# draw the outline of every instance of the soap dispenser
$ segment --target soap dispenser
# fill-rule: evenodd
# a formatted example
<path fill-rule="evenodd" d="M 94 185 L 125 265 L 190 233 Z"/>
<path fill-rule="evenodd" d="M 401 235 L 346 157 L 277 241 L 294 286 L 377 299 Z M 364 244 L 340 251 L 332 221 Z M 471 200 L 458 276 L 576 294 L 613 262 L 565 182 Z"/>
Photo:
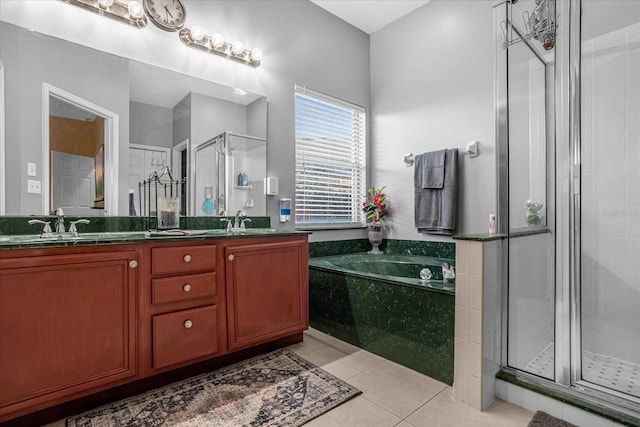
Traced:
<path fill-rule="evenodd" d="M 292 200 L 291 198 L 282 198 L 279 202 L 280 222 L 283 223 L 288 222 L 291 220 L 291 216 Z"/>

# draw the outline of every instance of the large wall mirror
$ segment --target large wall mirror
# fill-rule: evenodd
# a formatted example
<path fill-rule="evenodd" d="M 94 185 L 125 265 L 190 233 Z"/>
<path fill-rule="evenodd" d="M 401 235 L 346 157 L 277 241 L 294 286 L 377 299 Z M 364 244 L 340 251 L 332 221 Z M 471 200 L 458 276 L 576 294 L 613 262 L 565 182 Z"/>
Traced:
<path fill-rule="evenodd" d="M 244 162 L 259 162 L 259 171 L 266 171 L 267 103 L 266 97 L 107 53 L 38 33 L 0 21 L 0 58 L 4 67 L 5 131 L 5 172 L 8 184 L 5 193 L 6 215 L 44 215 L 61 206 L 67 214 L 83 216 L 122 215 L 141 215 L 138 184 L 155 171 L 169 166 L 174 177 L 185 178 L 186 183 L 181 189 L 181 214 L 194 216 L 229 214 L 227 209 L 203 209 L 207 187 L 226 188 L 230 192 L 241 191 L 242 196 L 216 193 L 219 200 L 223 197 L 248 200 L 240 207 L 253 216 L 266 215 L 264 192 L 256 191 L 246 198 L 246 189 L 237 189 L 233 183 Z M 252 150 L 251 159 L 237 157 L 237 168 L 226 164 L 224 170 L 218 171 L 215 156 L 208 163 L 205 155 L 196 160 L 197 147 L 221 136 L 239 135 L 264 143 L 264 150 Z M 27 180 L 41 181 L 40 193 L 28 192 Z M 211 181 L 197 184 L 195 178 L 206 174 L 226 182 Z M 30 176 L 27 164 L 36 164 L 36 173 Z M 235 154 L 243 153 L 238 141 Z M 266 154 L 255 159 L 255 153 Z M 261 177 L 253 176 L 257 184 Z"/>

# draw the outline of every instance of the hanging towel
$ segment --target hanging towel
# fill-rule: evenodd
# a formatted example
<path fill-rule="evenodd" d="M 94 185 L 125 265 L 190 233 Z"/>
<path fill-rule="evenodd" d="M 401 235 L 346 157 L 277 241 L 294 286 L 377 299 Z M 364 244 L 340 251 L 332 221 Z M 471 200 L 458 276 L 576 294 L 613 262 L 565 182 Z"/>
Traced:
<path fill-rule="evenodd" d="M 441 189 L 444 187 L 445 169 L 445 157 L 447 149 L 436 151 L 423 154 L 421 159 L 422 175 L 422 189 Z"/>
<path fill-rule="evenodd" d="M 415 227 L 422 233 L 446 235 L 454 235 L 456 228 L 458 187 L 457 159 L 458 149 L 446 149 L 445 153 L 444 170 L 444 181 L 441 189 L 423 188 L 426 159 L 434 153 L 424 153 L 415 157 L 414 172 L 415 214 Z"/>

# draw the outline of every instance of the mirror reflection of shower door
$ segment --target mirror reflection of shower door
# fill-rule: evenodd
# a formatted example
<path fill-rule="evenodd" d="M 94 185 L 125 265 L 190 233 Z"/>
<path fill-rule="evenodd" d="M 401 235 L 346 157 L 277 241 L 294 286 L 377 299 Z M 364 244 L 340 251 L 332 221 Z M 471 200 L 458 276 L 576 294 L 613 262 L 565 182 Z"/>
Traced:
<path fill-rule="evenodd" d="M 628 396 L 640 398 L 640 2 L 601 0 L 582 1 L 580 78 L 581 82 L 580 153 L 581 157 L 580 234 L 576 240 L 579 245 L 580 299 L 580 352 L 581 374 L 577 379 Z"/>
<path fill-rule="evenodd" d="M 208 215 L 215 215 L 218 205 L 214 189 L 218 186 L 218 166 L 219 148 L 215 138 L 200 145 L 194 150 L 195 162 L 195 173 L 193 185 L 193 215 L 197 216 Z"/>

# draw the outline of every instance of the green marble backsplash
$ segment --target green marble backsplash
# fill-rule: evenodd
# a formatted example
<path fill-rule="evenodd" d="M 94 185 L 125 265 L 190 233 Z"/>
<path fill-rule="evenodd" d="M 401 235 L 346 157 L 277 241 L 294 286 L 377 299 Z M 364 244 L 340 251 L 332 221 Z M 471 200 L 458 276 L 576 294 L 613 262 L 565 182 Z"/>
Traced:
<path fill-rule="evenodd" d="M 451 242 L 436 242 L 407 240 L 385 239 L 379 248 L 387 253 L 426 256 L 455 260 L 455 243 Z M 371 245 L 366 238 L 349 240 L 317 242 L 313 242 L 309 243 L 309 256 L 313 257 L 328 256 L 359 252 L 365 252 L 371 250 Z"/>
<path fill-rule="evenodd" d="M 88 232 L 110 232 L 133 231 L 144 231 L 157 228 L 155 218 L 126 216 L 102 216 L 98 217 L 89 217 L 90 224 L 78 224 L 79 233 Z M 27 220 L 38 219 L 51 222 L 51 227 L 55 229 L 56 216 L 0 216 L 0 235 L 40 234 L 42 230 L 42 225 L 29 225 Z M 220 221 L 221 217 L 180 217 L 180 229 L 224 229 L 226 224 Z M 250 217 L 251 221 L 246 223 L 246 228 L 270 228 L 270 217 Z M 65 216 L 65 225 L 68 229 L 68 223 L 81 218 L 72 216 Z M 226 217 L 232 219 L 234 217 Z"/>

